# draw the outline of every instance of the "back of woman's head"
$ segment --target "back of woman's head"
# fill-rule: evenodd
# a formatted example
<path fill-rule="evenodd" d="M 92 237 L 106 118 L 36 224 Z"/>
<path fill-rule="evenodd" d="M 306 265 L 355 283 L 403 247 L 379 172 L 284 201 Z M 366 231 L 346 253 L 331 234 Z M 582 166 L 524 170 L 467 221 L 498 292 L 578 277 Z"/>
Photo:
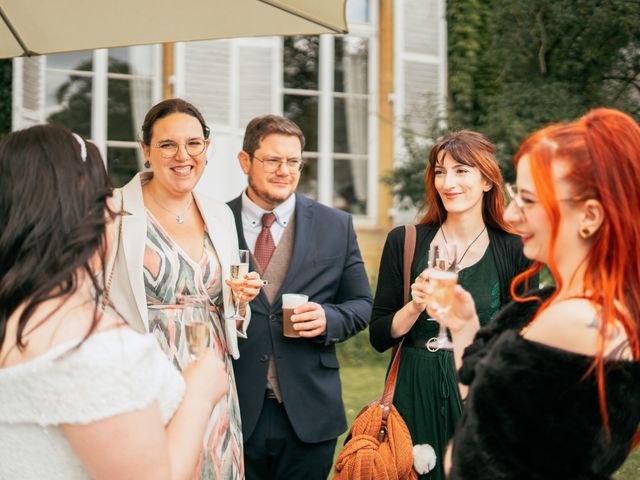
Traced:
<path fill-rule="evenodd" d="M 426 170 L 425 183 L 426 188 L 424 209 L 425 214 L 419 223 L 440 224 L 446 220 L 447 212 L 435 186 L 435 166 L 442 161 L 443 154 L 448 154 L 455 162 L 470 166 L 478 169 L 483 177 L 490 183 L 492 188 L 484 193 L 482 211 L 485 224 L 508 232 L 510 228 L 503 218 L 505 202 L 502 192 L 502 175 L 494 155 L 495 147 L 483 134 L 468 130 L 461 130 L 444 135 L 432 148 L 430 152 Z"/>
<path fill-rule="evenodd" d="M 4 342 L 7 320 L 19 306 L 25 305 L 18 327 L 18 344 L 22 346 L 21 339 L 25 323 L 40 303 L 50 298 L 61 297 L 76 291 L 79 271 L 84 270 L 94 282 L 97 294 L 101 293 L 100 285 L 91 269 L 91 262 L 97 251 L 104 257 L 105 211 L 106 199 L 111 193 L 110 185 L 99 150 L 91 143 L 85 141 L 65 128 L 51 125 L 42 125 L 11 133 L 0 142 L 0 259 L 0 347 Z"/>

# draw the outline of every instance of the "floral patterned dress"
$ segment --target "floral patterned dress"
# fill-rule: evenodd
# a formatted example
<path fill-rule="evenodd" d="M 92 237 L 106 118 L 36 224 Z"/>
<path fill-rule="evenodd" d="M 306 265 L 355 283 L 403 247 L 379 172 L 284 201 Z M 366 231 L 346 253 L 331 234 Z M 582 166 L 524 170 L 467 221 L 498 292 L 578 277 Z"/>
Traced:
<path fill-rule="evenodd" d="M 228 393 L 214 408 L 206 430 L 201 458 L 193 478 L 204 480 L 244 479 L 243 446 L 239 406 L 231 359 L 227 347 L 223 322 L 225 318 L 214 304 L 221 303 L 222 287 L 222 278 L 219 261 L 209 235 L 205 232 L 203 256 L 197 262 L 190 258 L 168 234 L 151 212 L 147 211 L 147 233 L 144 260 L 144 274 L 150 333 L 154 334 L 164 352 L 180 372 L 190 362 L 182 318 L 182 307 L 179 303 L 182 295 L 206 295 L 211 299 L 210 316 L 210 330 L 211 346 L 227 366 Z"/>

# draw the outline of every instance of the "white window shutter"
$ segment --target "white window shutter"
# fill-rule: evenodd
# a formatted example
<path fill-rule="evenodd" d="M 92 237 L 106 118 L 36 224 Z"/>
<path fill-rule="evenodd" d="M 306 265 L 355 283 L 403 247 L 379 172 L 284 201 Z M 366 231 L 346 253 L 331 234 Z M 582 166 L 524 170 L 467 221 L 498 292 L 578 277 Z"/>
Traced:
<path fill-rule="evenodd" d="M 227 40 L 214 40 L 216 41 L 191 42 L 184 44 L 184 98 L 195 105 L 201 112 L 211 127 L 216 126 L 229 127 L 231 123 L 231 42 Z"/>
<path fill-rule="evenodd" d="M 15 130 L 26 128 L 33 125 L 45 122 L 45 57 L 40 56 L 38 57 L 18 58 L 14 60 L 13 66 L 14 70 L 13 103 L 13 122 L 12 129 Z"/>
<path fill-rule="evenodd" d="M 395 128 L 394 155 L 396 164 L 402 163 L 407 158 L 403 135 L 407 133 L 419 142 L 428 140 L 427 136 L 434 133 L 433 126 L 436 121 L 440 123 L 445 120 L 447 88 L 447 53 L 446 0 L 397 0 L 394 4 L 394 115 Z M 413 222 L 416 213 L 415 209 L 393 208 L 394 224 Z"/>
<path fill-rule="evenodd" d="M 256 116 L 271 113 L 277 113 L 272 111 L 274 90 L 273 85 L 274 74 L 272 70 L 274 63 L 273 59 L 274 51 L 274 43 L 268 41 L 263 44 L 239 44 L 238 49 L 238 80 L 239 84 L 238 93 L 238 127 L 244 129 L 249 121 Z"/>
<path fill-rule="evenodd" d="M 444 0 L 400 0 L 396 5 L 396 90 L 397 94 L 396 111 L 396 120 L 400 126 L 420 135 L 427 134 L 434 119 L 443 119 L 446 102 L 447 37 L 446 32 L 446 5 Z"/>

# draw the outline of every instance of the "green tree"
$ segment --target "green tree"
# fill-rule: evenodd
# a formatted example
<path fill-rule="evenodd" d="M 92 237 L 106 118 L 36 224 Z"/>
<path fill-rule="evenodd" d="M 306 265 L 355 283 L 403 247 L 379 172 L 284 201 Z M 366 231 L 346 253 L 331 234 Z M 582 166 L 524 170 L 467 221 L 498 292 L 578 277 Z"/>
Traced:
<path fill-rule="evenodd" d="M 604 106 L 618 108 L 640 119 L 640 1 L 629 0 L 449 0 L 447 4 L 449 69 L 448 116 L 447 121 L 449 129 L 469 128 L 483 133 L 497 145 L 497 156 L 506 179 L 513 180 L 512 157 L 525 137 L 545 124 L 574 119 L 593 107 Z M 408 148 L 408 162 L 394 171 L 389 178 L 397 193 L 407 198 L 416 198 L 411 181 L 425 163 L 424 151 Z M 418 132 L 428 138 L 435 138 L 434 132 Z"/>

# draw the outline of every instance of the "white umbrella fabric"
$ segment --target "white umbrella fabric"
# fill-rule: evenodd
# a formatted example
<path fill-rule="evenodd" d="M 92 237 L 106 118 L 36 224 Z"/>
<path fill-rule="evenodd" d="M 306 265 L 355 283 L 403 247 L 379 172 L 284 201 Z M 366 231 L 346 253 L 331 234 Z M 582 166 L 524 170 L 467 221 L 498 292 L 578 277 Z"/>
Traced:
<path fill-rule="evenodd" d="M 125 46 L 236 37 L 334 33 L 347 33 L 345 14 L 346 0 L 52 0 L 0 0 L 0 58 L 49 54 L 92 49 L 121 47 Z"/>

